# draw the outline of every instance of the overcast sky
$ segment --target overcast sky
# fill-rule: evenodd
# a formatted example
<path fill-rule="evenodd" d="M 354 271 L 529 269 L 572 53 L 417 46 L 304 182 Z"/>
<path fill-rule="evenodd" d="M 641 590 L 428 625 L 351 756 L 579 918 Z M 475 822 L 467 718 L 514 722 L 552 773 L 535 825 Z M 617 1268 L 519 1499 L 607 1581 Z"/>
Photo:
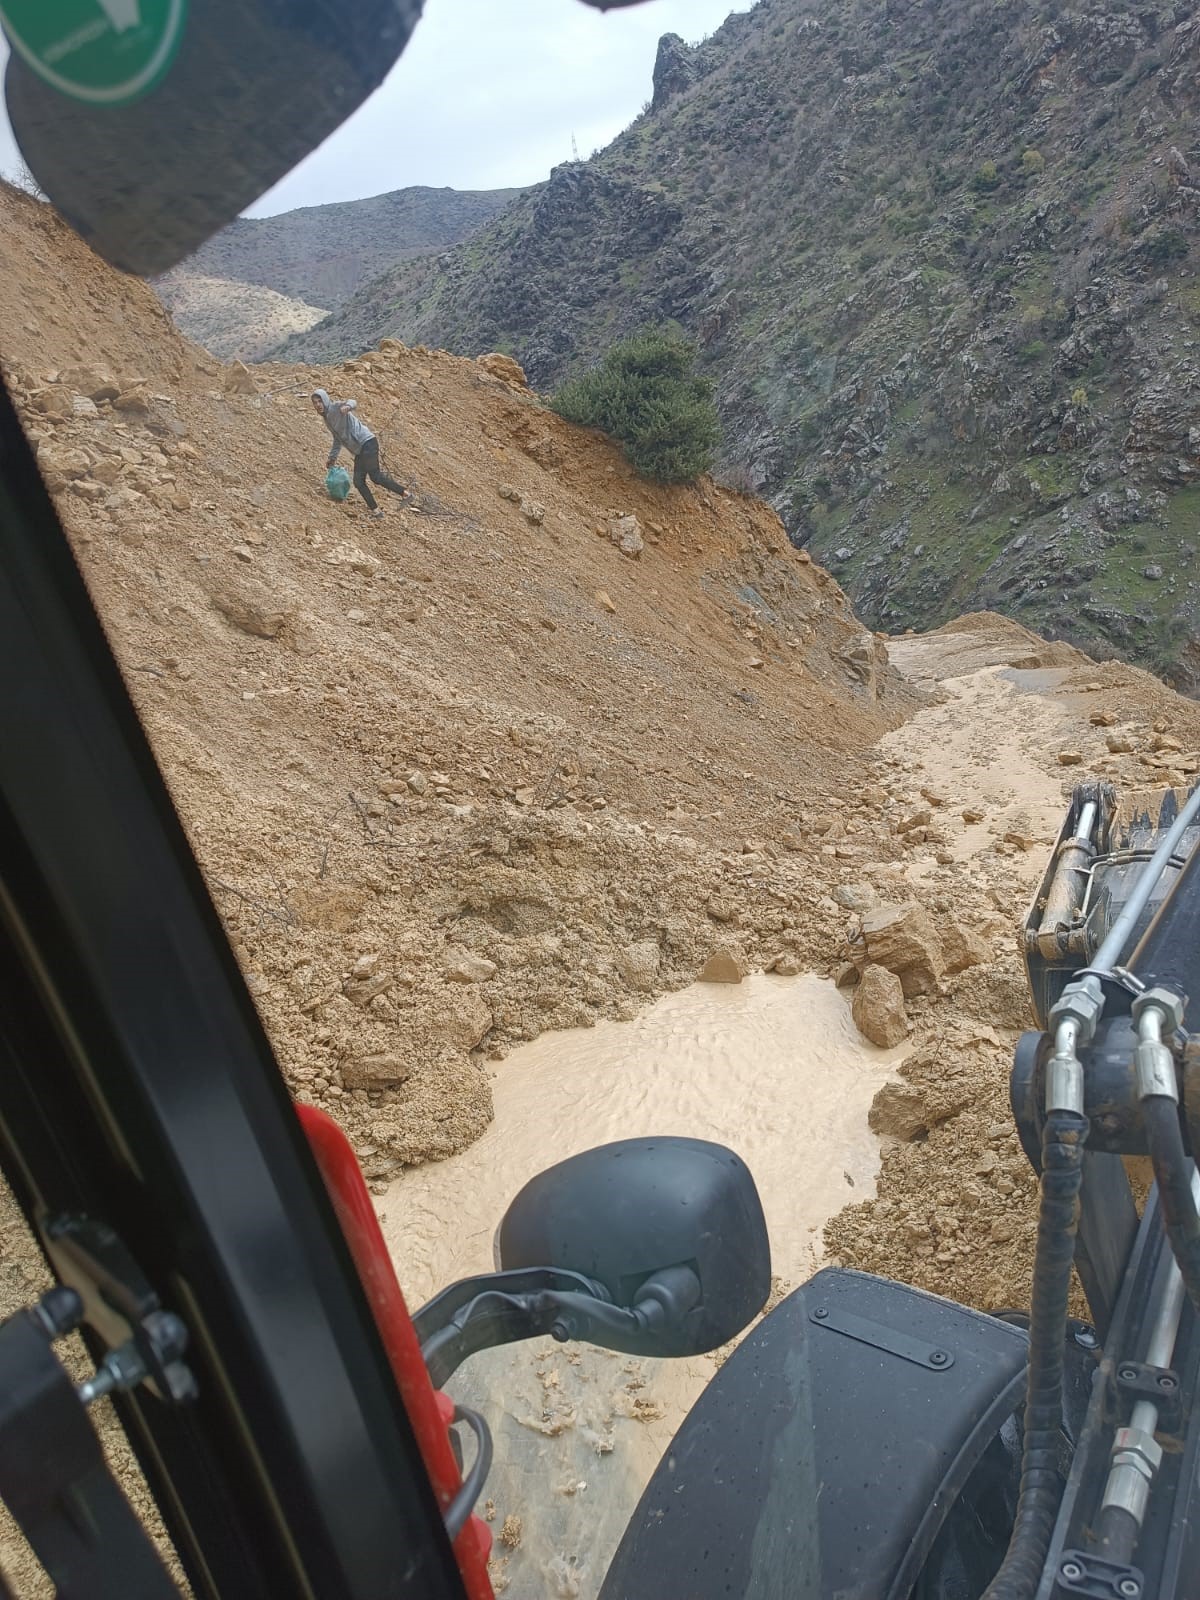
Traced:
<path fill-rule="evenodd" d="M 553 166 L 571 158 L 573 134 L 583 157 L 612 140 L 648 101 L 657 39 L 672 31 L 692 42 L 710 34 L 731 11 L 750 9 L 751 0 L 656 0 L 603 14 L 572 0 L 427 0 L 424 15 L 409 46 L 381 89 L 344 126 L 250 210 L 259 216 L 300 206 L 367 196 L 410 185 L 482 189 L 530 184 L 546 177 Z M 19 158 L 5 117 L 0 123 L 0 171 L 12 172 Z"/>

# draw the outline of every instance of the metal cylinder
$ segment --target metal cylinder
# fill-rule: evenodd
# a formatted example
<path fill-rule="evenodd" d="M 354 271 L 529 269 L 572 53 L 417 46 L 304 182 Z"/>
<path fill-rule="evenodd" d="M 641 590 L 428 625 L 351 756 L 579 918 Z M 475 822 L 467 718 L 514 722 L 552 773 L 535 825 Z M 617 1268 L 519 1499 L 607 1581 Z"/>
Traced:
<path fill-rule="evenodd" d="M 1075 832 L 1064 840 L 1059 848 L 1054 873 L 1046 890 L 1041 917 L 1034 941 L 1037 951 L 1046 962 L 1056 962 L 1071 954 L 1086 955 L 1086 929 L 1079 918 L 1094 852 L 1091 842 L 1098 809 L 1096 801 L 1088 801 L 1082 808 Z"/>
<path fill-rule="evenodd" d="M 1082 1113 L 1084 1109 L 1084 1079 L 1082 1067 L 1077 1052 L 1079 1025 L 1075 1019 L 1068 1017 L 1057 1023 L 1055 1035 L 1055 1049 L 1046 1066 L 1045 1107 L 1047 1114 L 1058 1110 Z"/>
<path fill-rule="evenodd" d="M 1098 807 L 1096 801 L 1089 801 L 1082 808 L 1079 823 L 1072 841 L 1077 845 L 1084 846 L 1090 845 L 1097 815 Z"/>
<path fill-rule="evenodd" d="M 1140 1528 L 1144 1520 L 1149 1495 L 1163 1454 L 1155 1438 L 1159 1411 L 1152 1401 L 1142 1399 L 1133 1406 L 1128 1427 L 1117 1429 L 1101 1509 L 1116 1508 L 1128 1514 Z M 1150 1332 L 1142 1360 L 1149 1366 L 1165 1368 L 1171 1365 L 1186 1295 L 1182 1276 L 1173 1258 L 1165 1255 L 1161 1274 L 1152 1291 L 1152 1305 L 1149 1318 Z M 1192 1170 L 1192 1193 L 1200 1199 L 1200 1174 Z"/>
<path fill-rule="evenodd" d="M 1139 1099 L 1155 1094 L 1179 1101 L 1174 1058 L 1171 1051 L 1163 1042 L 1163 1026 L 1169 1021 L 1157 1006 L 1149 1005 L 1137 1017 L 1138 1042 L 1134 1054 L 1135 1075 Z"/>

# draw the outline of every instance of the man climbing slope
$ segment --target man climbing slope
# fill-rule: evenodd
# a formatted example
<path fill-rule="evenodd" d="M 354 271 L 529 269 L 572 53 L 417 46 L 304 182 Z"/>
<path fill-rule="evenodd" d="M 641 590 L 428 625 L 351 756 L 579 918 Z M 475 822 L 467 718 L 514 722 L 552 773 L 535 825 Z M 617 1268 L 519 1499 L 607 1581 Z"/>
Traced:
<path fill-rule="evenodd" d="M 332 400 L 325 389 L 316 389 L 310 394 L 314 409 L 320 412 L 326 425 L 333 437 L 333 444 L 326 462 L 327 468 L 333 468 L 343 447 L 349 450 L 354 460 L 353 478 L 355 486 L 365 502 L 372 517 L 381 518 L 383 514 L 368 485 L 369 480 L 408 501 L 412 498 L 408 490 L 383 470 L 380 463 L 378 438 L 356 414 L 357 404 L 354 399 Z"/>

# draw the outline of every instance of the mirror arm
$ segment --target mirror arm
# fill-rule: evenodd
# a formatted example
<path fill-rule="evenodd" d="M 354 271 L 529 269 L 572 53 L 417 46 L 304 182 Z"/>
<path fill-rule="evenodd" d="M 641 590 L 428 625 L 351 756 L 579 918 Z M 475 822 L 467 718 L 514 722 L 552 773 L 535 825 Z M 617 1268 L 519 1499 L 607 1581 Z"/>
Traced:
<path fill-rule="evenodd" d="M 676 1266 L 656 1273 L 640 1286 L 634 1308 L 617 1307 L 599 1296 L 604 1292 L 577 1274 L 535 1271 L 493 1275 L 456 1284 L 437 1299 L 456 1304 L 456 1310 L 422 1341 L 422 1352 L 434 1386 L 440 1389 L 464 1361 L 481 1350 L 548 1334 L 561 1343 L 575 1338 L 636 1354 L 655 1355 L 655 1334 L 680 1323 L 699 1302 L 701 1290 L 696 1274 L 688 1267 Z M 515 1279 L 543 1281 L 529 1292 L 507 1293 L 493 1286 L 505 1280 L 506 1290 Z M 541 1286 L 551 1279 L 572 1281 L 569 1289 Z M 418 1314 L 426 1326 L 436 1302 L 432 1302 Z M 469 1300 L 464 1295 L 471 1290 L 476 1291 Z"/>
<path fill-rule="evenodd" d="M 556 1269 L 523 1269 L 471 1278 L 452 1285 L 419 1310 L 413 1320 L 434 1388 L 440 1388 L 468 1357 L 483 1349 L 547 1334 L 556 1320 L 560 1303 L 565 1297 L 585 1306 L 608 1298 L 602 1285 L 580 1274 Z"/>
<path fill-rule="evenodd" d="M 654 1336 L 662 1330 L 678 1325 L 700 1301 L 701 1286 L 696 1274 L 687 1266 L 676 1266 L 656 1272 L 639 1287 L 635 1306 L 626 1308 L 596 1302 L 571 1293 L 553 1295 L 561 1313 L 547 1330 L 556 1340 L 581 1339 L 603 1346 L 652 1355 Z"/>
<path fill-rule="evenodd" d="M 485 1293 L 494 1292 L 511 1295 L 526 1295 L 548 1290 L 582 1293 L 586 1296 L 602 1300 L 611 1298 L 600 1283 L 579 1273 L 561 1269 L 537 1267 L 518 1269 L 478 1275 L 450 1284 L 414 1313 L 412 1319 L 418 1340 L 423 1346 L 452 1321 L 462 1309 Z"/>
<path fill-rule="evenodd" d="M 487 1292 L 470 1301 L 450 1322 L 422 1346 L 422 1354 L 435 1388 L 441 1388 L 464 1361 L 481 1350 L 546 1334 L 557 1313 L 554 1298 L 550 1294 L 515 1295 Z"/>

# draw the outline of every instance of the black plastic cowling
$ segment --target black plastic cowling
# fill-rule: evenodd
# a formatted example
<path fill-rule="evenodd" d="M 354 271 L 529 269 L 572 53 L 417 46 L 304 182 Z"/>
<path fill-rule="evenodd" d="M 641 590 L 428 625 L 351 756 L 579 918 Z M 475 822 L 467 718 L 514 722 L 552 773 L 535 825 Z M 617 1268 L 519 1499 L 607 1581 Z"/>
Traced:
<path fill-rule="evenodd" d="M 643 1496 L 606 1577 L 600 1600 L 662 1600 L 665 1595 L 714 1600 L 729 1596 L 787 1595 L 788 1600 L 908 1600 L 964 1488 L 978 1476 L 1023 1397 L 1027 1339 L 1022 1329 L 907 1286 L 848 1271 L 826 1269 L 780 1304 L 748 1335 L 714 1378 L 679 1431 Z M 997 1541 L 981 1551 L 981 1589 L 1000 1559 L 1010 1506 L 1001 1487 L 999 1507 L 986 1503 Z"/>

